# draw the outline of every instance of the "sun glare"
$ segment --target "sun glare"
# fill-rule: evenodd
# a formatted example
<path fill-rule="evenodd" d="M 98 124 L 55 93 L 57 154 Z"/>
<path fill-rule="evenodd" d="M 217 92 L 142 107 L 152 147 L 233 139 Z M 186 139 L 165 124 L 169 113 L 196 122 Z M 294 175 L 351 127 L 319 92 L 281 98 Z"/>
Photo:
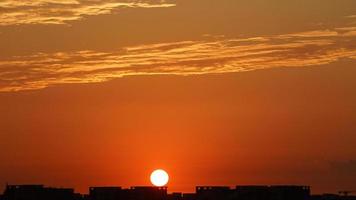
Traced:
<path fill-rule="evenodd" d="M 155 186 L 159 187 L 164 186 L 168 183 L 169 177 L 167 172 L 161 169 L 158 169 L 152 172 L 150 177 L 151 183 Z"/>

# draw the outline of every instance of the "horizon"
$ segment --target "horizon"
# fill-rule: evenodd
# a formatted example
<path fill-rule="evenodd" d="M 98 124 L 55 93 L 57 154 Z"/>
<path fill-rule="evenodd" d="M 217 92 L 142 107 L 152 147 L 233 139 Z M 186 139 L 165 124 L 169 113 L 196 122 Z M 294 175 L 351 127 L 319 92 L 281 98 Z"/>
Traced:
<path fill-rule="evenodd" d="M 239 189 L 237 188 L 242 187 L 294 187 L 300 187 L 307 188 L 310 190 L 310 194 L 313 195 L 320 195 L 318 194 L 313 194 L 312 191 L 312 187 L 310 186 L 304 185 L 282 184 L 279 184 L 275 185 L 237 185 L 233 186 L 219 185 L 198 185 L 194 187 L 194 190 L 186 192 L 182 191 L 170 191 L 168 190 L 169 186 L 167 185 L 163 186 L 145 185 L 137 185 L 126 187 L 124 187 L 116 185 L 93 186 L 89 186 L 87 191 L 88 193 L 79 192 L 79 193 L 80 194 L 84 195 L 89 193 L 91 189 L 96 188 L 102 189 L 109 188 L 121 190 L 133 190 L 139 188 L 148 188 L 161 190 L 162 189 L 168 192 L 166 193 L 168 194 L 172 194 L 177 193 L 188 194 L 195 193 L 201 188 L 206 189 L 223 188 L 233 190 Z M 10 188 L 15 187 L 37 187 L 51 189 L 73 189 L 74 193 L 77 193 L 78 191 L 75 190 L 75 188 L 67 187 L 49 186 L 42 184 L 6 184 L 4 190 L 8 187 Z M 325 194 L 339 194 L 337 193 L 322 193 Z"/>

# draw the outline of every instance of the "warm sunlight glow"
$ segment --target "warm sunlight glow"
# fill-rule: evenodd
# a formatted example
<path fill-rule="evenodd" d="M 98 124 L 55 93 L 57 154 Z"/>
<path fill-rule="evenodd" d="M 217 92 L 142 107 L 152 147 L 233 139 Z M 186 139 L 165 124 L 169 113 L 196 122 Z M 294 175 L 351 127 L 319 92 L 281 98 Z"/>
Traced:
<path fill-rule="evenodd" d="M 168 183 L 169 177 L 167 172 L 161 169 L 159 169 L 154 171 L 153 171 L 150 177 L 151 183 L 155 186 L 160 187 L 166 185 Z"/>

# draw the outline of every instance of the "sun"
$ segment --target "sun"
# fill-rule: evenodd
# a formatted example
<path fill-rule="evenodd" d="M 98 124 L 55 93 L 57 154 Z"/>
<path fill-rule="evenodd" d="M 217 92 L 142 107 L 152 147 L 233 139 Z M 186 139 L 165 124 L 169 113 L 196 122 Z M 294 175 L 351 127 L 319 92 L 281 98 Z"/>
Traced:
<path fill-rule="evenodd" d="M 155 186 L 160 187 L 164 186 L 168 183 L 169 179 L 168 173 L 165 171 L 161 169 L 158 169 L 152 172 L 150 177 L 151 183 Z"/>

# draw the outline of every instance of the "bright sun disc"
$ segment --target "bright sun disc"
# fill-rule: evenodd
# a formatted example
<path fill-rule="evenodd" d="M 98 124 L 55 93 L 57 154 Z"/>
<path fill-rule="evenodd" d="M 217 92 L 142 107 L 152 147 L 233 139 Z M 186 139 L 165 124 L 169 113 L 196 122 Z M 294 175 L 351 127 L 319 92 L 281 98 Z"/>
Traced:
<path fill-rule="evenodd" d="M 151 183 L 155 186 L 159 187 L 163 186 L 167 184 L 169 179 L 168 173 L 161 169 L 159 169 L 154 171 L 153 171 L 150 177 Z"/>

